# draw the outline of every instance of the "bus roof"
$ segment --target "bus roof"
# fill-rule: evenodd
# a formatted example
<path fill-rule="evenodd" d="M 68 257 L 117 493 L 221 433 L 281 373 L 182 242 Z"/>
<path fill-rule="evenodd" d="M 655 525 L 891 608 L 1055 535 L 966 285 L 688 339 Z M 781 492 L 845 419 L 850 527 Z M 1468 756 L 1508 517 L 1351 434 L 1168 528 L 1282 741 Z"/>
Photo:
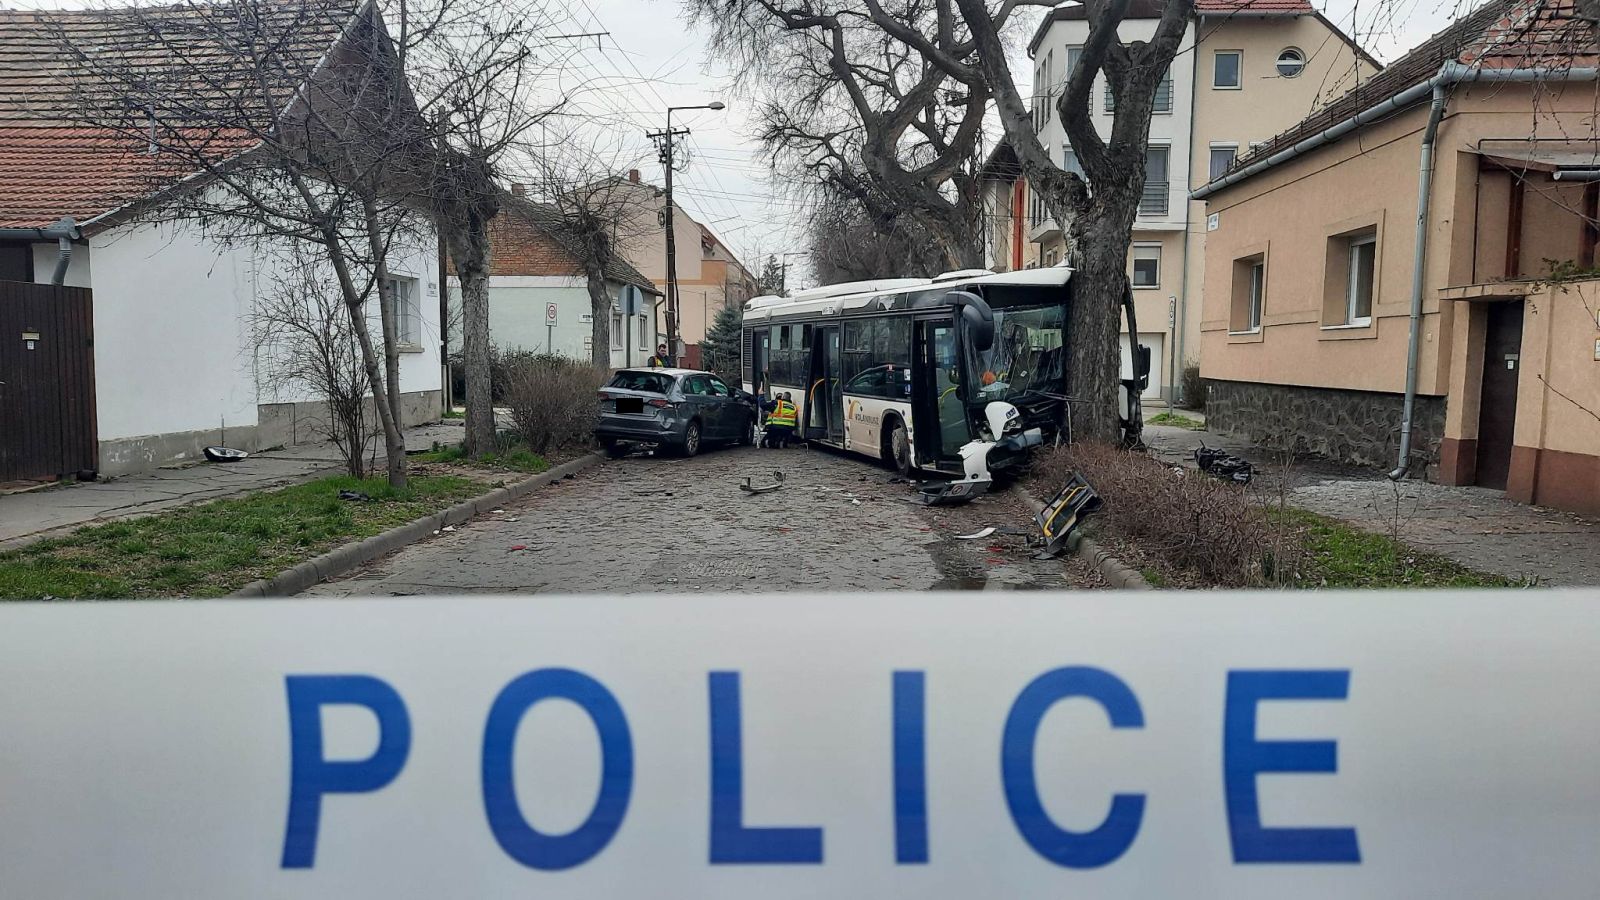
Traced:
<path fill-rule="evenodd" d="M 954 290 L 970 286 L 1018 286 L 1057 287 L 1066 285 L 1073 271 L 1065 265 L 1000 273 L 969 274 L 974 270 L 950 273 L 932 278 L 899 278 L 852 282 L 825 286 L 797 292 L 791 297 L 764 296 L 753 299 L 743 317 L 745 323 L 760 322 L 770 318 L 797 315 L 835 315 L 847 310 L 864 308 L 880 298 L 924 291 L 934 288 Z"/>

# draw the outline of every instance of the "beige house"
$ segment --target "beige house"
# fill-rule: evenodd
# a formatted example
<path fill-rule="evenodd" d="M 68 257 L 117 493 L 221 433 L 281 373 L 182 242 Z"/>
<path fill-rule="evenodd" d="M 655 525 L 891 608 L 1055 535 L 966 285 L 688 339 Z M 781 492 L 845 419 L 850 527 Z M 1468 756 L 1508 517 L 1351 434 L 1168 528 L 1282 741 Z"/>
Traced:
<path fill-rule="evenodd" d="M 674 202 L 674 239 L 680 311 L 680 337 L 685 345 L 684 364 L 698 367 L 700 360 L 699 346 L 720 308 L 731 303 L 741 305 L 756 293 L 756 279 L 708 227 L 698 222 Z M 614 178 L 611 189 L 633 195 L 615 206 L 626 211 L 626 220 L 618 224 L 617 240 L 624 256 L 635 269 L 663 290 L 667 290 L 666 241 L 664 221 L 665 195 L 661 188 L 641 180 L 639 170 L 631 170 L 626 178 Z M 659 304 L 658 332 L 666 334 L 665 305 Z"/>
<path fill-rule="evenodd" d="M 1198 295 L 1204 278 L 1205 236 L 1203 205 L 1186 200 L 1191 190 L 1229 166 L 1236 157 L 1328 103 L 1377 71 L 1380 65 L 1305 0 L 1196 0 L 1195 12 L 1165 84 L 1159 89 L 1150 128 L 1145 191 L 1137 219 L 1128 263 L 1140 333 L 1138 342 L 1152 348 L 1151 398 L 1176 394 L 1184 365 L 1197 359 L 1200 322 Z M 1065 168 L 1081 172 L 1054 105 L 1090 31 L 1082 4 L 1070 3 L 1054 8 L 1039 26 L 1028 46 L 1034 63 L 1035 129 L 1047 149 Z M 1056 265 L 1067 256 L 1063 231 L 1029 192 L 1025 236 L 1031 244 L 1027 265 Z M 1161 0 L 1133 0 L 1118 33 L 1125 41 L 1152 37 L 1164 4 Z M 1115 104 L 1103 75 L 1092 88 L 1090 107 L 1101 135 L 1110 134 Z"/>
<path fill-rule="evenodd" d="M 1600 286 L 1594 262 L 1600 215 L 1600 152 L 1594 111 L 1599 103 L 1592 32 L 1565 7 L 1547 0 L 1490 0 L 1347 95 L 1239 161 L 1229 173 L 1196 192 L 1208 211 L 1201 344 L 1210 422 L 1217 427 L 1363 464 L 1412 469 L 1447 483 L 1502 488 L 1514 499 L 1600 513 Z"/>

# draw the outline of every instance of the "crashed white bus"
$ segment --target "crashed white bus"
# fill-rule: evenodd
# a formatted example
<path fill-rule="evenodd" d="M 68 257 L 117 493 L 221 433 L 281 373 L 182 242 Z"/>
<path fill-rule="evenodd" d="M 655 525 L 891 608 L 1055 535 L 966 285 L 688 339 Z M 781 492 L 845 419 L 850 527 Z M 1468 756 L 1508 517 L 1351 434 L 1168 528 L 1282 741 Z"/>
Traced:
<path fill-rule="evenodd" d="M 988 481 L 989 472 L 1018 464 L 1030 448 L 1053 436 L 1060 414 L 1067 305 L 1071 302 L 1070 268 L 1054 267 L 995 274 L 979 270 L 950 273 L 933 279 L 890 279 L 834 285 L 798 292 L 792 297 L 761 297 L 750 301 L 743 318 L 743 389 L 767 396 L 787 392 L 800 410 L 796 432 L 801 439 L 887 460 L 906 475 L 914 469 L 949 472 L 969 479 Z"/>

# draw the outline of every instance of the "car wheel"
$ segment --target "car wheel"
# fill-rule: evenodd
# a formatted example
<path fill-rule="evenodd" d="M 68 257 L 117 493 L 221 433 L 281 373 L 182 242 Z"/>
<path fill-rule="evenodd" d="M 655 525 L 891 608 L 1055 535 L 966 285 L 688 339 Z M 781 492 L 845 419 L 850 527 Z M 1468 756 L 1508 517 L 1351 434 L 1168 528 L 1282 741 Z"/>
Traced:
<path fill-rule="evenodd" d="M 906 478 L 911 476 L 913 469 L 908 437 L 904 425 L 897 421 L 891 430 L 888 442 L 889 460 L 900 476 Z"/>
<path fill-rule="evenodd" d="M 626 444 L 620 441 L 612 439 L 603 440 L 603 449 L 607 457 L 614 459 L 619 459 L 627 456 L 631 448 Z"/>
<path fill-rule="evenodd" d="M 700 422 L 692 420 L 686 427 L 683 439 L 679 447 L 681 454 L 685 457 L 692 457 L 699 452 L 702 438 Z"/>
<path fill-rule="evenodd" d="M 741 431 L 738 443 L 742 446 L 752 446 L 755 442 L 755 436 L 757 430 L 755 420 L 752 418 L 746 422 Z"/>

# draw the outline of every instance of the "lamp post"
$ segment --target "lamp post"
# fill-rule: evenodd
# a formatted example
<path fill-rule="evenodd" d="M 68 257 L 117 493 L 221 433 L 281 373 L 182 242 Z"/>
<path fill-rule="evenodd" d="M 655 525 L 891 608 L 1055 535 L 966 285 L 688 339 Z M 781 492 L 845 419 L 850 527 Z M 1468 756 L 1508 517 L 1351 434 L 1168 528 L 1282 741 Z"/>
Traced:
<path fill-rule="evenodd" d="M 665 167 L 664 199 L 665 203 L 663 223 L 665 228 L 667 296 L 667 331 L 669 351 L 675 362 L 679 352 L 680 334 L 680 313 L 675 254 L 673 187 L 674 149 L 676 136 L 690 134 L 688 129 L 673 130 L 671 120 L 673 111 L 705 109 L 719 111 L 726 107 L 721 101 L 713 101 L 707 104 L 684 106 L 669 106 L 666 111 L 666 129 L 662 132 L 650 133 L 646 136 L 659 141 L 659 156 Z"/>
<path fill-rule="evenodd" d="M 787 276 L 788 258 L 792 256 L 806 256 L 811 255 L 811 251 L 793 251 L 781 253 L 780 273 L 781 271 L 780 284 L 780 294 L 786 294 L 787 288 Z"/>

